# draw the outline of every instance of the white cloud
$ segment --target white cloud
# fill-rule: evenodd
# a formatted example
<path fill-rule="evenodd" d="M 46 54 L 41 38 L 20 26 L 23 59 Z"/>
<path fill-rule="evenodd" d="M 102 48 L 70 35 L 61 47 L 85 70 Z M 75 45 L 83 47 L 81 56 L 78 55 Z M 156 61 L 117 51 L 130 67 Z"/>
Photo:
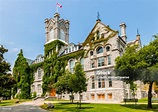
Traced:
<path fill-rule="evenodd" d="M 20 49 L 18 48 L 12 48 L 7 52 L 12 53 L 16 53 L 20 51 Z"/>
<path fill-rule="evenodd" d="M 13 44 L 15 43 L 10 41 L 10 43 L 8 40 L 7 44 L 11 45 L 15 45 Z"/>

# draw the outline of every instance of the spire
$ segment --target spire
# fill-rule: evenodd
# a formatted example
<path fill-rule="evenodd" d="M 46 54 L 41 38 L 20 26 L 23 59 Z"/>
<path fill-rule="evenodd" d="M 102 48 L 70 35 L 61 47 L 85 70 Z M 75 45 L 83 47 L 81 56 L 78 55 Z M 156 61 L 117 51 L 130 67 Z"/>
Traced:
<path fill-rule="evenodd" d="M 137 35 L 141 35 L 139 33 L 138 27 L 137 30 Z"/>
<path fill-rule="evenodd" d="M 95 21 L 102 21 L 100 19 L 100 15 L 98 11 L 97 14 L 97 20 Z"/>

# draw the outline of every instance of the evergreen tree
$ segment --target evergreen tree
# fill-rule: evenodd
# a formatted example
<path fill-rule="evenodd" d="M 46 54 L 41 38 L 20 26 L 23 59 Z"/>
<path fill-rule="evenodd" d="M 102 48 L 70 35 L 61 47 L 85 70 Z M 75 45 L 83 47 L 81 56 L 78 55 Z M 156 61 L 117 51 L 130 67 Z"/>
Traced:
<path fill-rule="evenodd" d="M 1 44 L 0 47 L 0 97 L 11 97 L 11 89 L 15 83 L 16 83 L 14 79 L 11 75 L 12 74 L 8 73 L 10 70 L 10 64 L 7 62 L 5 60 L 3 54 L 4 56 L 4 52 L 5 53 L 9 50 L 5 49 Z"/>
<path fill-rule="evenodd" d="M 20 90 L 20 94 L 21 98 L 25 99 L 30 98 L 31 94 L 31 87 L 30 87 L 32 83 L 33 79 L 31 72 L 30 74 L 30 69 L 28 63 L 26 59 L 23 55 L 23 53 L 21 49 L 20 52 L 18 55 L 17 60 L 16 58 L 15 64 L 13 70 L 13 75 L 17 82 L 17 84 L 14 88 L 14 95 L 17 91 L 18 88 Z"/>

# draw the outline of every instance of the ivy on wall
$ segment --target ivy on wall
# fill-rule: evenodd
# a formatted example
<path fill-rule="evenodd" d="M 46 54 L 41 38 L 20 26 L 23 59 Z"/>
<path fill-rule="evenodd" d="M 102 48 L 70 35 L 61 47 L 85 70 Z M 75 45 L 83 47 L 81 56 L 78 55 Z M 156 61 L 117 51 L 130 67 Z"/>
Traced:
<path fill-rule="evenodd" d="M 45 53 L 45 57 L 46 56 L 50 53 L 48 52 L 53 52 L 51 51 L 55 52 L 56 51 L 56 47 L 57 45 L 59 50 L 61 47 L 62 46 L 66 45 L 62 42 L 58 40 L 56 40 L 54 41 L 49 43 L 43 46 L 46 48 L 44 49 Z"/>

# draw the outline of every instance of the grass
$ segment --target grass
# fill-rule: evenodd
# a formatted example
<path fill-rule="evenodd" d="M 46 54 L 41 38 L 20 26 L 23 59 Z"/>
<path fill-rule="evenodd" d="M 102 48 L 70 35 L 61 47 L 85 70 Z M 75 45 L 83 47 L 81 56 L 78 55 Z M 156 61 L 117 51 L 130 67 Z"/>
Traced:
<path fill-rule="evenodd" d="M 60 100 L 58 103 L 52 102 L 55 108 L 53 109 L 47 109 L 47 105 L 45 105 L 45 104 L 41 106 L 41 108 L 54 112 L 104 112 L 102 111 L 111 112 L 128 112 L 126 111 L 131 112 L 158 112 L 158 106 L 157 104 L 153 105 L 153 109 L 148 109 L 146 104 L 137 104 L 136 108 L 135 105 L 131 104 L 124 105 L 116 104 L 102 104 L 88 103 L 84 103 L 83 102 L 82 107 L 83 108 L 79 109 L 76 103 L 74 104 L 64 102 L 60 102 Z"/>
<path fill-rule="evenodd" d="M 148 98 L 141 98 L 143 99 L 139 99 L 138 102 L 139 103 L 148 103 Z M 158 103 L 158 99 L 157 101 L 153 101 L 153 103 Z"/>
<path fill-rule="evenodd" d="M 19 100 L 18 99 L 14 99 L 12 100 L 3 100 L 1 101 L 0 106 L 8 106 L 16 104 L 15 102 Z M 22 99 L 18 102 L 20 103 L 28 101 L 31 101 L 33 99 Z"/>

